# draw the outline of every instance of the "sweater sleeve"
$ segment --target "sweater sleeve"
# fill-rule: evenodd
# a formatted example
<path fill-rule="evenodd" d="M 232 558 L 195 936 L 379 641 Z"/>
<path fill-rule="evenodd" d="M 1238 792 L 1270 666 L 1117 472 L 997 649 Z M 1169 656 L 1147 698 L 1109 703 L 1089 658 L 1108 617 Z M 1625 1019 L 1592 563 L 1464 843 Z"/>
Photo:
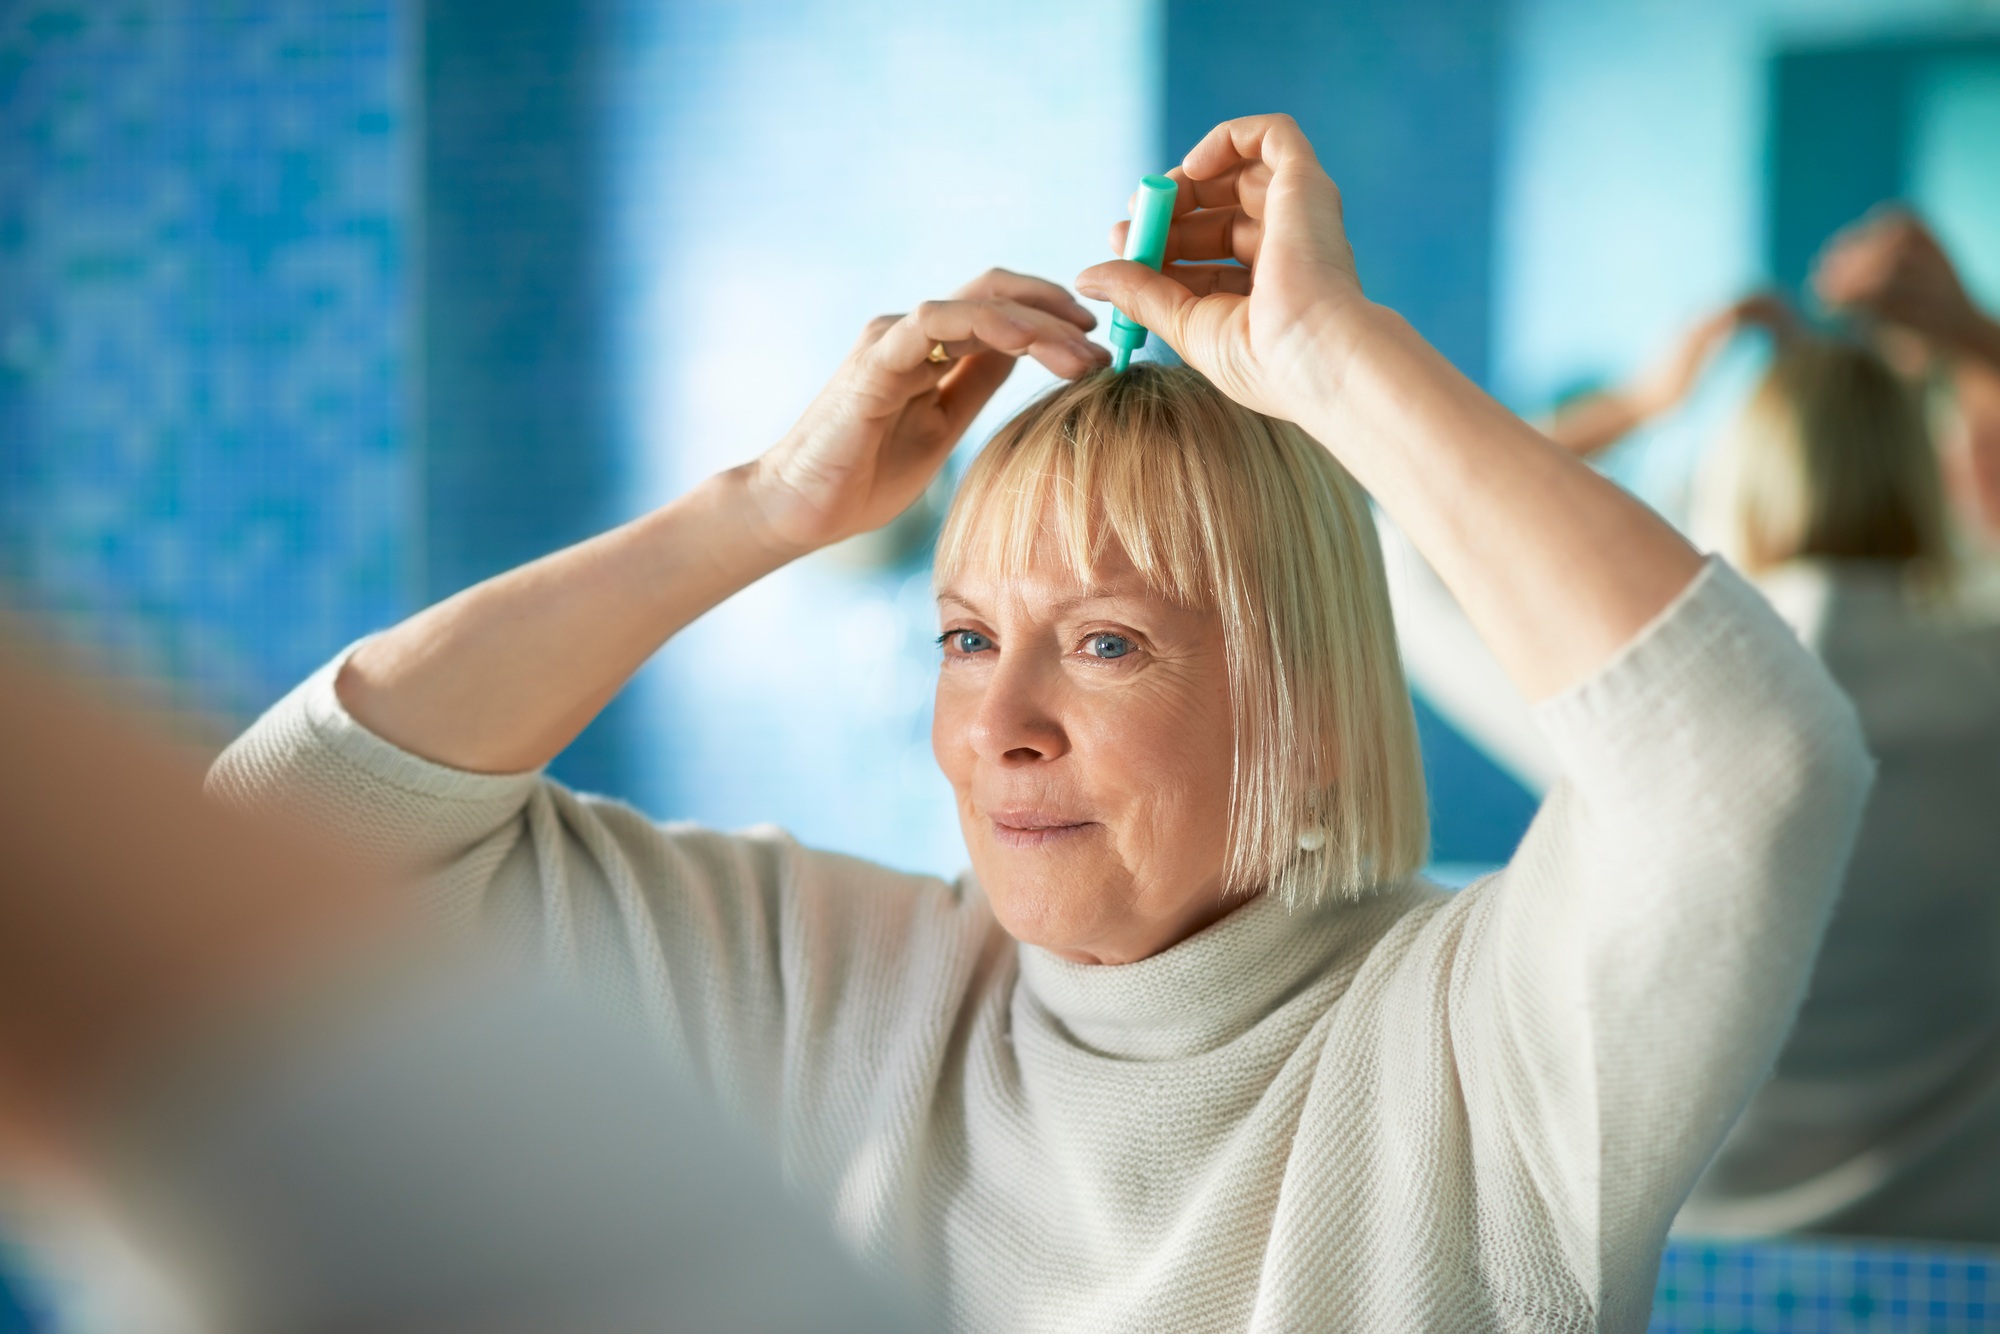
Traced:
<path fill-rule="evenodd" d="M 1530 706 L 1480 636 L 1453 595 L 1406 536 L 1385 516 L 1376 516 L 1403 667 L 1412 687 L 1424 700 L 1493 761 L 1539 798 L 1546 793 L 1556 779 L 1556 767 L 1545 737 L 1536 726 Z"/>
<path fill-rule="evenodd" d="M 929 1078 L 941 1058 L 956 1006 L 996 944 L 992 914 L 964 887 L 802 847 L 774 828 L 727 835 L 688 824 L 658 824 L 624 804 L 571 791 L 536 772 L 485 776 L 431 763 L 371 732 L 344 709 L 334 689 L 338 658 L 277 704 L 219 757 L 208 780 L 211 792 L 230 803 L 302 816 L 396 866 L 413 868 L 425 905 L 446 927 L 476 933 L 577 982 L 594 997 L 647 1023 L 663 1037 L 673 1060 L 761 1134 L 810 1131 L 830 1101 L 850 1112 L 838 1124 L 862 1135 L 875 1090 Z M 851 1147 L 821 1127 L 807 1172 L 832 1173 Z"/>
<path fill-rule="evenodd" d="M 280 700 L 224 751 L 209 772 L 209 793 L 233 806 L 304 818 L 353 847 L 401 867 L 421 872 L 445 866 L 519 817 L 540 780 L 538 771 L 494 776 L 457 770 L 420 758 L 375 735 L 348 714 L 333 688 L 341 667 L 361 643 L 351 645 Z"/>
<path fill-rule="evenodd" d="M 1872 770 L 1855 714 L 1824 670 L 1755 591 L 1725 565 L 1712 560 L 1673 603 L 1595 675 L 1537 707 L 1536 716 L 1563 774 L 1505 872 L 1468 894 L 1468 939 L 1478 942 L 1460 978 L 1460 1021 L 1477 1035 L 1475 1048 L 1501 1053 L 1467 1074 L 1469 1102 L 1502 1109 L 1497 1140 L 1540 1204 L 1570 1222 L 1560 1229 L 1580 1271 L 1594 1277 L 1602 1328 L 1643 1328 L 1658 1251 L 1674 1212 L 1772 1061 L 1797 1009 L 1850 849 Z"/>

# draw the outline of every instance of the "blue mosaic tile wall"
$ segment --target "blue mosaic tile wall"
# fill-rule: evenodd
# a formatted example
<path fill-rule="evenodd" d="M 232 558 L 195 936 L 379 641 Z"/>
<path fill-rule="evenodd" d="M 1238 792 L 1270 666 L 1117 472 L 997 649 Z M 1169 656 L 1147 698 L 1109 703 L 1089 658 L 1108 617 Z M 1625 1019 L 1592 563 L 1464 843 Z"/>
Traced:
<path fill-rule="evenodd" d="M 253 714 L 342 643 L 405 612 L 415 513 L 410 432 L 406 45 L 402 6 L 387 0 L 226 3 L 221 0 L 18 0 L 0 6 L 0 571 L 23 600 L 122 668 L 172 683 L 184 699 L 227 719 Z"/>
<path fill-rule="evenodd" d="M 1929 1248 L 1835 1241 L 1774 1242 L 1752 1245 L 1677 1241 L 1668 1247 L 1660 1270 L 1649 1334 L 1959 1334 L 2000 1330 L 2000 1254 L 1989 1250 Z"/>

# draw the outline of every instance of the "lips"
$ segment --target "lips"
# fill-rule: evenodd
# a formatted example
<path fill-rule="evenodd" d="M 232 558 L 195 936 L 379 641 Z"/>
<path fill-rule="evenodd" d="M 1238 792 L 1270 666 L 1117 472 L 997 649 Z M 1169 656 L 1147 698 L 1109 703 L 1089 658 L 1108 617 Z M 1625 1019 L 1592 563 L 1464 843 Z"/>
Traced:
<path fill-rule="evenodd" d="M 1096 826 L 1096 822 L 1080 820 L 1056 814 L 1033 810 L 1003 810 L 989 813 L 995 843 L 1008 847 L 1027 849 L 1045 847 L 1074 837 Z"/>

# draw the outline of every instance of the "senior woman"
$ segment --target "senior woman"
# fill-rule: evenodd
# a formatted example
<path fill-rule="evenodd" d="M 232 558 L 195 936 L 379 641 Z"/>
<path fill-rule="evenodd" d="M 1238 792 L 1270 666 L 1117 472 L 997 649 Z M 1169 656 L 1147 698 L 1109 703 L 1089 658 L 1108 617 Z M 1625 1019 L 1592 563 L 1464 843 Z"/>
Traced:
<path fill-rule="evenodd" d="M 1738 579 L 1483 395 L 1358 286 L 1334 186 L 1289 118 L 1255 117 L 1219 125 L 1186 157 L 1167 273 L 1111 262 L 1078 280 L 1164 336 L 1197 371 L 1103 375 L 1086 313 L 1050 284 L 994 272 L 953 298 L 875 322 L 795 429 L 761 458 L 622 528 L 472 589 L 353 649 L 277 706 L 220 761 L 214 784 L 239 800 L 304 805 L 375 847 L 430 869 L 440 902 L 643 1004 L 669 1050 L 765 1141 L 860 1251 L 915 1283 L 951 1329 L 1639 1329 L 1668 1220 L 1772 1056 L 1800 991 L 1845 855 L 1869 771 L 1850 709 L 1795 638 Z M 792 558 L 887 521 L 914 499 L 1021 354 L 1079 381 L 1026 410 L 974 462 L 941 539 L 935 753 L 955 791 L 974 872 L 953 885 L 800 848 L 775 831 L 725 837 L 564 791 L 536 774 L 659 645 L 704 610 Z M 1452 898 L 1421 881 L 1422 789 L 1374 537 L 1356 480 L 1403 524 L 1527 693 L 1568 774 L 1506 871 Z"/>

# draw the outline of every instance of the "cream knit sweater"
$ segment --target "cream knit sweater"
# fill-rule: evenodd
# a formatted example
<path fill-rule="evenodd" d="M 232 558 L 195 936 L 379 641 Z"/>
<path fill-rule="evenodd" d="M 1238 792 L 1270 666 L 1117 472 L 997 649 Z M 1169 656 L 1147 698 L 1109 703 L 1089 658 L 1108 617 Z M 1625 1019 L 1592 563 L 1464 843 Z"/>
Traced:
<path fill-rule="evenodd" d="M 1420 882 L 1299 913 L 1258 899 L 1176 948 L 1131 966 L 1074 965 L 1005 936 L 969 876 L 952 885 L 798 847 L 776 830 L 733 835 L 652 823 L 626 807 L 569 792 L 536 774 L 474 776 L 415 758 L 359 726 L 336 702 L 331 665 L 280 703 L 219 761 L 213 785 L 233 800 L 306 809 L 379 850 L 433 865 L 438 904 L 641 1006 L 674 1056 L 765 1141 L 859 1251 L 914 1282 L 952 1330 L 1640 1330 L 1668 1220 L 1776 1051 L 1799 998 L 1867 786 L 1868 764 L 1850 708 L 1790 632 L 1738 578 L 1712 563 L 1681 598 L 1596 676 L 1540 707 L 1538 718 L 1566 773 L 1507 869 L 1452 897 Z"/>

